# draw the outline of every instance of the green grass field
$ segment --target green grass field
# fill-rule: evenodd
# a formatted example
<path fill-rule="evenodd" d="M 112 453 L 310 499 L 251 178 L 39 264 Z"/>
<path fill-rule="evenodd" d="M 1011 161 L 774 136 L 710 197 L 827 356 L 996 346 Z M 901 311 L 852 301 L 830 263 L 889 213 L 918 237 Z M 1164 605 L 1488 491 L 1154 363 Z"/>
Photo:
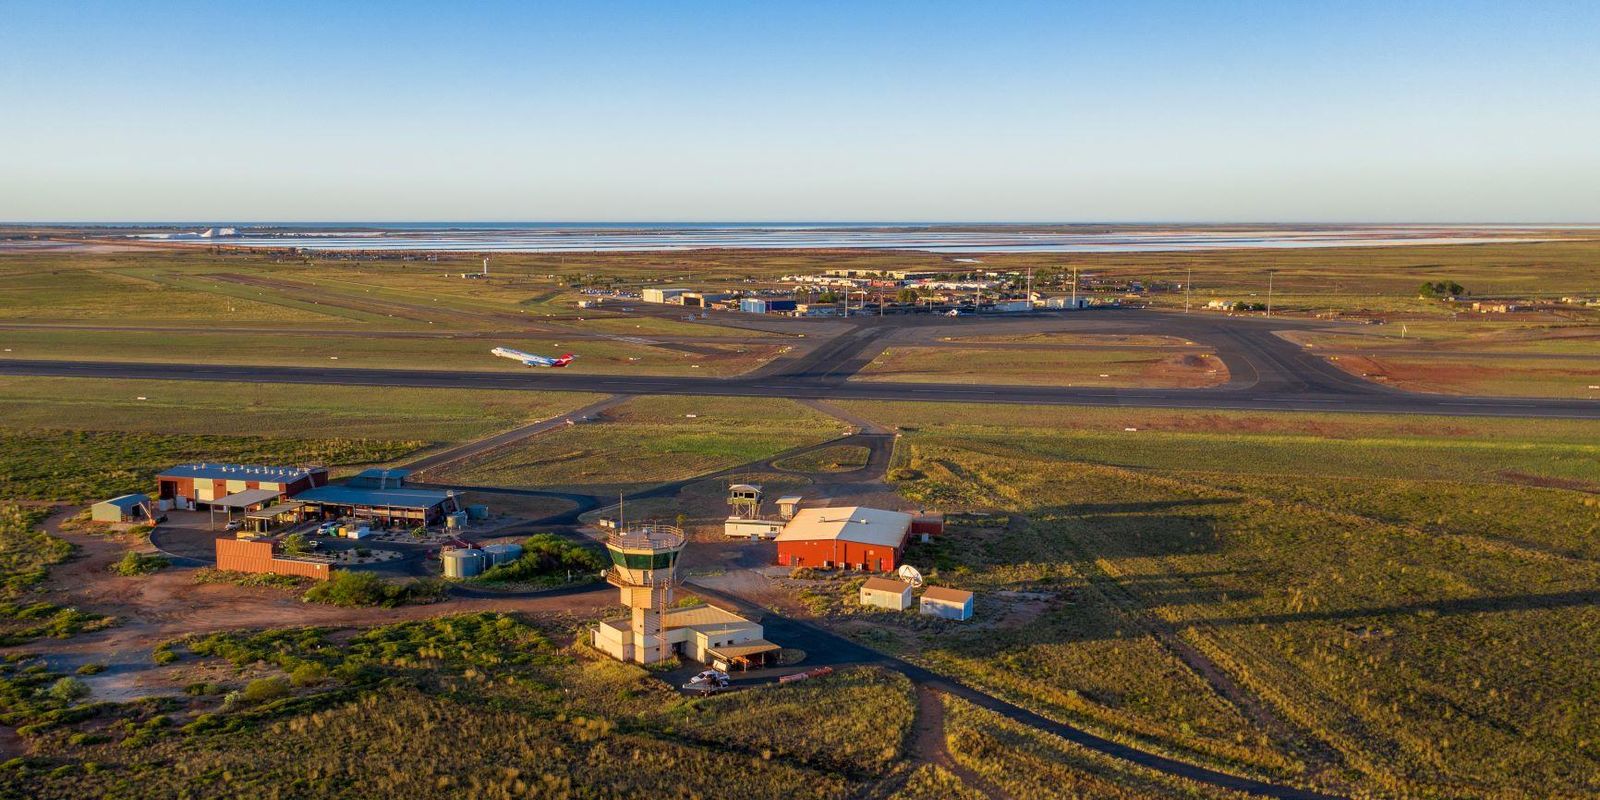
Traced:
<path fill-rule="evenodd" d="M 189 460 L 290 464 L 316 462 L 333 466 L 388 462 L 426 449 L 467 441 L 571 410 L 599 397 L 581 394 L 307 386 L 160 381 L 0 377 L 0 498 L 87 501 L 151 488 L 154 471 Z"/>
<path fill-rule="evenodd" d="M 598 421 L 569 427 L 449 468 L 434 478 L 467 484 L 539 487 L 556 486 L 635 486 L 686 478 L 767 457 L 792 448 L 827 440 L 845 432 L 843 424 L 789 400 L 703 397 L 645 397 L 606 411 Z"/>
<path fill-rule="evenodd" d="M 416 440 L 281 438 L 102 431 L 41 431 L 13 432 L 0 430 L 0 498 L 50 500 L 85 503 L 133 492 L 152 492 L 157 472 L 178 463 L 201 461 L 259 464 L 324 464 L 332 467 L 388 462 L 422 448 L 427 442 Z"/>
<path fill-rule="evenodd" d="M 1095 386 L 1118 387 L 1203 387 L 1227 382 L 1227 369 L 1216 357 L 1198 353 L 1168 354 L 1122 350 L 1091 351 L 1081 350 L 1037 350 L 923 347 L 888 347 L 851 379 L 855 380 L 924 383 L 974 383 L 1015 385 Z"/>
<path fill-rule="evenodd" d="M 526 372 L 535 381 L 539 373 L 519 363 L 490 354 L 496 345 L 552 356 L 570 352 L 579 356 L 565 370 L 569 372 L 600 374 L 670 374 L 720 376 L 737 375 L 761 365 L 777 354 L 777 347 L 733 344 L 703 345 L 711 352 L 693 353 L 612 340 L 572 339 L 558 333 L 535 339 L 520 334 L 491 338 L 432 338 L 232 333 L 227 331 L 182 333 L 134 331 L 13 330 L 0 332 L 0 345 L 10 351 L 2 354 L 7 358 L 50 359 L 160 363 L 200 363 L 367 368 L 428 369 L 450 371 Z"/>
<path fill-rule="evenodd" d="M 926 409 L 913 405 L 851 403 L 850 410 L 907 427 L 910 452 L 900 489 L 912 499 L 945 508 L 998 511 L 1004 521 L 958 524 L 933 545 L 913 545 L 906 560 L 933 573 L 932 581 L 976 589 L 980 598 L 977 624 L 948 627 L 890 613 L 857 634 L 1041 711 L 1144 746 L 1228 768 L 1335 788 L 1395 796 L 1505 797 L 1586 795 L 1600 787 L 1599 685 L 1590 666 L 1600 655 L 1600 500 L 1596 423 L 1260 414 L 1171 414 L 1165 431 L 1105 429 L 1139 412 L 1108 409 Z M 1044 598 L 1000 594 L 1018 590 L 1044 592 Z"/>
<path fill-rule="evenodd" d="M 849 445 L 842 445 L 816 450 L 776 461 L 773 465 L 780 469 L 799 472 L 820 473 L 849 471 L 863 467 L 868 463 L 871 451 L 865 447 Z"/>
<path fill-rule="evenodd" d="M 569 411 L 600 399 L 600 395 L 514 391 L 327 386 L 212 382 L 24 377 L 0 376 L 0 429 L 16 431 L 42 429 L 284 437 L 302 436 L 421 440 L 436 444 L 466 441 Z"/>

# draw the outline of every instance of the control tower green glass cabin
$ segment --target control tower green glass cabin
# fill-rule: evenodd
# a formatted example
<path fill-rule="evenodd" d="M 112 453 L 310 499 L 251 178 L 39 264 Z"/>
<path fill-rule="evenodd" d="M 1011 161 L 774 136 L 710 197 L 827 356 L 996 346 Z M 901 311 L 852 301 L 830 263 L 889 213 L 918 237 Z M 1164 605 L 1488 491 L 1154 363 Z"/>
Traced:
<path fill-rule="evenodd" d="M 673 600 L 673 591 L 676 580 L 676 564 L 685 542 L 685 536 L 679 528 L 670 525 L 642 524 L 613 532 L 605 542 L 612 564 L 607 573 L 607 581 L 620 589 L 622 604 L 631 609 L 632 657 L 639 663 L 653 663 L 671 658 L 671 646 L 664 634 L 664 620 Z"/>

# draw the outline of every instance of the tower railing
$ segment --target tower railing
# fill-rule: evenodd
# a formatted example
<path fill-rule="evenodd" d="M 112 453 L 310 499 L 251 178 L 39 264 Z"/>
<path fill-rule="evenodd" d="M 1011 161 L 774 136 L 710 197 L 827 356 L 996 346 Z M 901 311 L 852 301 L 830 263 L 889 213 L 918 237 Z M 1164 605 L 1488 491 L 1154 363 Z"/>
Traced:
<path fill-rule="evenodd" d="M 606 540 L 606 545 L 628 550 L 669 550 L 681 548 L 687 540 L 681 528 L 671 525 L 646 523 L 631 525 L 627 529 L 612 531 Z"/>

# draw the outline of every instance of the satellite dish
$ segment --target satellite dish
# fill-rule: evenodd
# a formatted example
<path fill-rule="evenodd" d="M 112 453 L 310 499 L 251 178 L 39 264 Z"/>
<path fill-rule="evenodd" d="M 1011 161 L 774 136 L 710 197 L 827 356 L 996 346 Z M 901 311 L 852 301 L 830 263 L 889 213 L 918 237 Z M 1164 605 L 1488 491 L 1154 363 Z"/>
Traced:
<path fill-rule="evenodd" d="M 897 574 L 901 579 L 909 583 L 914 587 L 921 587 L 924 581 L 922 574 L 914 567 L 908 564 L 904 564 L 898 569 Z"/>

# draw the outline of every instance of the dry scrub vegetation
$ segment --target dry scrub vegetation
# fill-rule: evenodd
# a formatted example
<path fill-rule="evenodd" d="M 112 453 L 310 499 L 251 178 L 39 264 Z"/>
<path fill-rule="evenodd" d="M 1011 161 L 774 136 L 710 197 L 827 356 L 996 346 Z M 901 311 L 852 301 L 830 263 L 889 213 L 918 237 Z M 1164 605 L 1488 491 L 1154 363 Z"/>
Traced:
<path fill-rule="evenodd" d="M 71 556 L 72 546 L 63 540 L 50 536 L 38 527 L 47 514 L 42 508 L 0 503 L 0 645 L 17 644 L 41 637 L 63 638 L 77 633 L 109 626 L 113 621 L 106 617 L 60 606 L 44 600 L 37 588 L 46 578 L 49 566 L 65 561 Z"/>
<path fill-rule="evenodd" d="M 985 778 L 1015 800 L 1040 800 L 1063 797 L 1092 797 L 1107 800 L 1136 800 L 1194 798 L 1243 800 L 1247 795 L 1189 782 L 1121 762 L 1020 725 L 957 698 L 946 698 L 946 736 L 949 748 L 957 764 Z"/>
<path fill-rule="evenodd" d="M 667 788 L 674 797 L 843 798 L 901 766 L 900 742 L 912 719 L 909 686 L 903 678 L 869 670 L 847 671 L 795 687 L 772 687 L 721 697 L 688 700 L 641 668 L 600 658 L 580 645 L 557 647 L 551 639 L 571 631 L 537 627 L 518 617 L 482 612 L 394 624 L 352 633 L 316 628 L 214 634 L 163 645 L 170 668 L 212 676 L 179 699 L 73 706 L 50 697 L 58 678 L 34 663 L 6 684 L 11 724 L 24 724 L 33 753 L 0 766 L 0 795 L 45 798 L 242 797 L 632 797 Z M 234 677 L 218 680 L 214 665 L 232 666 Z"/>
<path fill-rule="evenodd" d="M 1513 797 L 1584 796 L 1600 791 L 1600 586 L 1600 502 L 1587 492 L 1506 483 L 1505 469 L 1594 479 L 1595 464 L 1579 443 L 1505 443 L 1459 435 L 1387 448 L 1277 436 L 1213 436 L 1217 449 L 1201 455 L 1178 439 L 1166 455 L 1137 443 L 1113 452 L 1107 436 L 1013 432 L 1005 437 L 931 430 L 914 436 L 901 490 L 946 506 L 1011 511 L 1007 525 L 958 525 L 932 546 L 913 545 L 908 561 L 935 569 L 940 581 L 979 590 L 985 602 L 978 624 L 951 628 L 931 638 L 888 614 L 882 643 L 1044 713 L 1149 747 L 1256 774 L 1390 796 Z M 1042 591 L 1050 599 L 1006 599 L 1008 590 Z"/>

